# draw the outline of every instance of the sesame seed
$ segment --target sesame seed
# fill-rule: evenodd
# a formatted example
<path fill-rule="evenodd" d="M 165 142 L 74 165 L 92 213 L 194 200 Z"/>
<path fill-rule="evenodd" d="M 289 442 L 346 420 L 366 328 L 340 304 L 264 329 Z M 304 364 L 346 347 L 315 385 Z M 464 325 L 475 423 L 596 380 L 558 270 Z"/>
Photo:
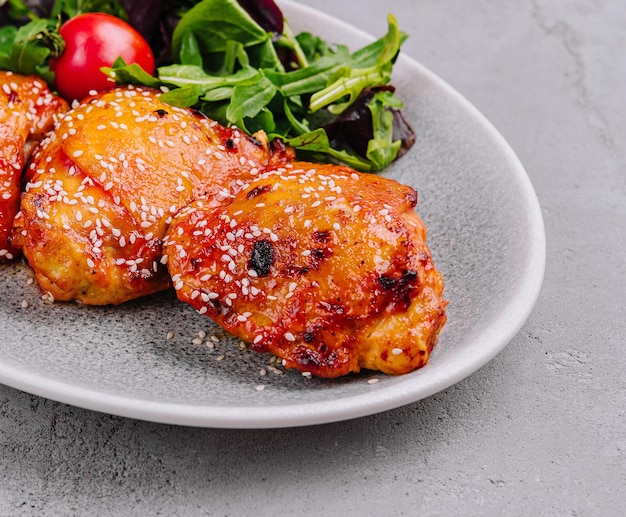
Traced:
<path fill-rule="evenodd" d="M 268 365 L 266 369 L 277 375 L 283 375 L 284 372 L 272 365 Z"/>

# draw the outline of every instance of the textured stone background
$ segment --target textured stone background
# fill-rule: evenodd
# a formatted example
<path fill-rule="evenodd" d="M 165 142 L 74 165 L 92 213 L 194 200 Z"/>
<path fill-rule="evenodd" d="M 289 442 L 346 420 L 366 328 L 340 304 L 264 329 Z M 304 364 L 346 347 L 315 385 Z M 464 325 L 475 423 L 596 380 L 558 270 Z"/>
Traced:
<path fill-rule="evenodd" d="M 0 515 L 407 515 L 620 515 L 626 496 L 625 354 L 626 250 L 626 85 L 626 2 L 611 0 L 474 0 L 363 0 L 359 1 L 305 0 L 309 4 L 376 35 L 384 31 L 387 12 L 395 12 L 403 30 L 411 35 L 403 50 L 457 88 L 491 120 L 518 153 L 538 193 L 546 224 L 548 251 L 545 285 L 533 313 L 520 333 L 496 359 L 464 381 L 428 399 L 389 412 L 357 420 L 306 428 L 255 431 L 196 429 L 141 422 L 73 408 L 0 386 Z"/>

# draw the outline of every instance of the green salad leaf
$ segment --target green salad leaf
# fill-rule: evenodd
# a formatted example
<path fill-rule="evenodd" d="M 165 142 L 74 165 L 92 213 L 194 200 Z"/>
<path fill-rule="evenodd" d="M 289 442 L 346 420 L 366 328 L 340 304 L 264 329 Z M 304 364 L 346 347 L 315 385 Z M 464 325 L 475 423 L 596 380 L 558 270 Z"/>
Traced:
<path fill-rule="evenodd" d="M 47 66 L 47 59 L 61 53 L 64 47 L 64 42 L 50 21 L 43 19 L 36 19 L 18 28 L 8 25 L 0 29 L 0 69 L 10 70 L 25 75 L 35 74 L 39 75 L 47 81 L 52 81 L 54 76 Z"/>
<path fill-rule="evenodd" d="M 224 52 L 229 41 L 239 42 L 245 46 L 255 45 L 267 41 L 270 37 L 235 0 L 211 0 L 200 2 L 186 12 L 176 27 L 172 37 L 172 52 L 175 58 L 179 56 L 183 41 L 189 33 L 194 35 L 198 43 L 198 48 L 202 55 L 210 55 L 215 53 Z"/>
<path fill-rule="evenodd" d="M 0 0 L 0 7 L 15 23 L 0 27 L 0 68 L 24 74 L 38 74 L 53 87 L 55 75 L 49 70 L 48 61 L 63 52 L 64 42 L 58 31 L 64 21 L 85 12 L 100 11 L 140 24 L 146 35 L 151 21 L 159 37 L 160 64 L 154 77 L 135 64 L 127 64 L 119 57 L 111 67 L 101 69 L 119 84 L 142 85 L 163 90 L 162 100 L 175 106 L 196 108 L 224 125 L 234 125 L 249 133 L 264 130 L 270 139 L 279 139 L 296 148 L 299 155 L 322 161 L 341 162 L 363 171 L 380 171 L 405 152 L 415 142 L 412 130 L 399 114 L 402 105 L 390 84 L 393 66 L 407 36 L 399 29 L 395 16 L 389 14 L 385 35 L 354 51 L 343 45 L 330 43 L 308 32 L 295 34 L 273 0 L 173 0 L 169 2 L 132 0 L 56 0 L 47 12 L 20 0 Z"/>

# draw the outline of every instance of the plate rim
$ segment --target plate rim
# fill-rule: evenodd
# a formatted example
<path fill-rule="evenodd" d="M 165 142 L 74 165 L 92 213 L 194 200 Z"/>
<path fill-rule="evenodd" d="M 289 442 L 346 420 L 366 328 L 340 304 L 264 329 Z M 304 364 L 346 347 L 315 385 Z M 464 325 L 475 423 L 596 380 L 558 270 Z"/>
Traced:
<path fill-rule="evenodd" d="M 505 321 L 500 321 L 497 326 L 491 325 L 481 341 L 490 345 L 484 346 L 467 361 L 439 375 L 425 388 L 417 382 L 414 389 L 401 382 L 377 389 L 374 384 L 371 391 L 332 400 L 273 406 L 205 406 L 144 400 L 105 393 L 53 379 L 42 380 L 41 376 L 15 367 L 8 367 L 0 362 L 0 382 L 10 387 L 63 403 L 89 410 L 135 419 L 159 423 L 197 427 L 243 429 L 279 428 L 323 424 L 366 416 L 400 407 L 428 397 L 455 384 L 478 370 L 494 358 L 518 333 L 532 312 L 542 288 L 546 263 L 546 233 L 539 201 L 530 179 L 521 162 L 509 144 L 491 122 L 472 104 L 448 83 L 411 57 L 401 53 L 397 61 L 404 66 L 412 67 L 428 79 L 467 112 L 488 134 L 504 155 L 520 187 L 518 192 L 527 211 L 527 227 L 530 245 L 523 277 L 516 292 L 508 301 L 508 306 L 513 308 Z M 342 20 L 311 7 L 288 0 L 282 0 L 278 3 L 287 10 L 299 11 L 305 16 L 309 16 L 338 25 L 358 37 L 372 40 L 372 36 Z M 429 371 L 429 364 L 420 370 Z"/>

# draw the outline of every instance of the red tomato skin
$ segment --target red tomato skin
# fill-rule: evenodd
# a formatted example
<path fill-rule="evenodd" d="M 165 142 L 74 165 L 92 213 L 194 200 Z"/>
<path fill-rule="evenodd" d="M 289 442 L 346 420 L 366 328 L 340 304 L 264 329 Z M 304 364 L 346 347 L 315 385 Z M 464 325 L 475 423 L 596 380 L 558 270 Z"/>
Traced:
<path fill-rule="evenodd" d="M 59 31 L 66 44 L 64 52 L 57 58 L 51 60 L 50 67 L 56 74 L 56 88 L 61 96 L 69 100 L 81 100 L 93 90 L 100 92 L 113 88 L 116 84 L 100 71 L 100 67 L 110 67 L 118 57 L 122 57 L 127 64 L 138 63 L 148 74 L 154 74 L 155 68 L 154 56 L 147 42 L 134 28 L 124 21 L 114 16 L 102 13 L 88 13 L 79 15 L 63 24 Z"/>

